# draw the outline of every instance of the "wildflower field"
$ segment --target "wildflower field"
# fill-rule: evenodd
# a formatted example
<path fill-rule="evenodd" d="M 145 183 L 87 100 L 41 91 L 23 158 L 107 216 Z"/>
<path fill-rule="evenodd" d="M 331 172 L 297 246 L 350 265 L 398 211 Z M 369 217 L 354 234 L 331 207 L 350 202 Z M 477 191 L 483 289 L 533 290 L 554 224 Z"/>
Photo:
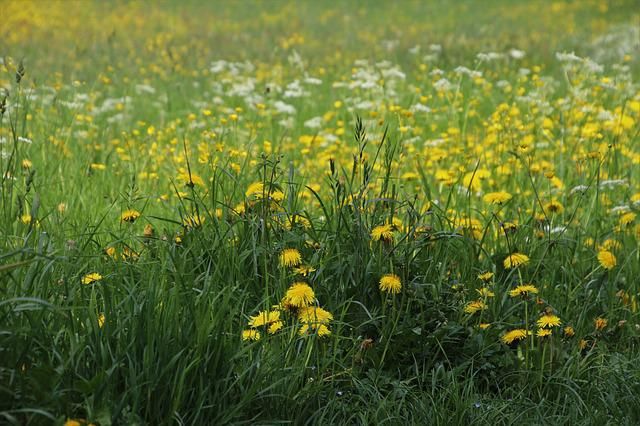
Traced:
<path fill-rule="evenodd" d="M 278 1 L 0 1 L 0 425 L 419 424 L 640 424 L 640 4 L 639 0 L 282 2 Z"/>

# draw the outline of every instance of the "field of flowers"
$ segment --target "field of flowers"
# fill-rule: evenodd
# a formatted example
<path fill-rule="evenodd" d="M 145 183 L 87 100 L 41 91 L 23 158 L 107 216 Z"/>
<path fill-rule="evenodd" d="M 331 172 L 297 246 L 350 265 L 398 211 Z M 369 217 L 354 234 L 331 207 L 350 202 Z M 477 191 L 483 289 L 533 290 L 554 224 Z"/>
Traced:
<path fill-rule="evenodd" d="M 636 424 L 640 423 L 640 4 L 637 0 L 314 2 L 253 1 L 223 2 L 175 1 L 144 2 L 0 1 L 0 423 L 17 425 L 228 424 Z"/>

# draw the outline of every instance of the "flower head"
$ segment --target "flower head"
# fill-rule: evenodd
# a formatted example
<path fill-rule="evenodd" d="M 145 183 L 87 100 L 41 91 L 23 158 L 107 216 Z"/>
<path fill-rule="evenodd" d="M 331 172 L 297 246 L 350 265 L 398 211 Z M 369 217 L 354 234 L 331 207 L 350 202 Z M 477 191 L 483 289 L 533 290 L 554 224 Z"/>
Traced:
<path fill-rule="evenodd" d="M 139 218 L 141 214 L 140 212 L 136 210 L 131 209 L 123 212 L 121 216 L 121 221 L 131 223 L 133 223 Z"/>
<path fill-rule="evenodd" d="M 481 280 L 486 282 L 491 280 L 493 278 L 494 274 L 495 273 L 488 271 L 490 272 L 485 272 L 481 274 L 480 274 L 476 277 Z"/>
<path fill-rule="evenodd" d="M 87 274 L 82 278 L 81 283 L 87 285 L 102 280 L 102 275 L 96 272 L 91 273 Z"/>
<path fill-rule="evenodd" d="M 391 224 L 384 224 L 386 225 L 377 226 L 373 228 L 370 234 L 373 241 L 379 241 L 381 240 L 385 242 L 392 242 L 394 237 L 393 232 L 394 226 Z"/>
<path fill-rule="evenodd" d="M 243 330 L 242 335 L 242 340 L 245 341 L 256 341 L 260 340 L 261 336 L 261 335 L 259 331 L 254 329 L 246 329 L 248 330 Z"/>
<path fill-rule="evenodd" d="M 509 201 L 512 197 L 512 195 L 504 191 L 494 192 L 488 193 L 484 195 L 483 199 L 486 203 L 500 205 Z"/>
<path fill-rule="evenodd" d="M 594 320 L 594 325 L 596 330 L 599 331 L 603 330 L 607 327 L 608 323 L 608 320 L 602 317 L 599 317 Z"/>
<path fill-rule="evenodd" d="M 400 278 L 394 274 L 386 274 L 381 277 L 379 284 L 379 289 L 384 292 L 396 294 L 400 292 L 402 285 Z"/>
<path fill-rule="evenodd" d="M 296 282 L 288 289 L 283 299 L 283 306 L 290 308 L 303 308 L 308 306 L 314 302 L 315 298 L 315 294 L 312 288 L 307 284 L 303 282 Z"/>
<path fill-rule="evenodd" d="M 600 250 L 597 256 L 600 264 L 604 269 L 610 270 L 614 268 L 617 264 L 617 260 L 614 254 L 607 250 Z"/>
<path fill-rule="evenodd" d="M 524 329 L 514 329 L 504 334 L 501 338 L 502 342 L 509 345 L 515 342 L 518 342 L 526 338 L 531 332 Z"/>
<path fill-rule="evenodd" d="M 558 316 L 551 314 L 547 313 L 543 315 L 537 320 L 537 323 L 538 327 L 543 328 L 549 328 L 556 327 L 560 326 L 562 322 Z"/>
<path fill-rule="evenodd" d="M 522 265 L 528 264 L 530 260 L 528 256 L 524 254 L 515 252 L 509 255 L 505 258 L 503 264 L 505 269 L 510 269 L 518 267 Z"/>
<path fill-rule="evenodd" d="M 482 300 L 477 300 L 475 301 L 470 302 L 464 307 L 464 312 L 468 314 L 473 314 L 479 311 L 484 310 L 488 307 L 487 306 Z"/>
<path fill-rule="evenodd" d="M 265 325 L 269 325 L 276 322 L 280 321 L 280 310 L 272 310 L 270 311 L 261 311 L 255 316 L 250 317 L 249 326 L 253 327 L 257 327 Z"/>
<path fill-rule="evenodd" d="M 513 297 L 517 297 L 519 296 L 526 297 L 530 294 L 536 294 L 538 293 L 538 289 L 534 286 L 531 284 L 523 284 L 525 285 L 520 285 L 515 288 L 514 289 L 509 291 L 510 296 Z"/>
<path fill-rule="evenodd" d="M 537 330 L 536 335 L 538 337 L 543 338 L 548 337 L 552 335 L 552 330 L 547 328 L 541 328 Z"/>
<path fill-rule="evenodd" d="M 293 248 L 287 248 L 282 251 L 280 255 L 280 265 L 283 267 L 291 267 L 300 265 L 302 262 L 302 258 L 301 254 L 297 249 Z"/>

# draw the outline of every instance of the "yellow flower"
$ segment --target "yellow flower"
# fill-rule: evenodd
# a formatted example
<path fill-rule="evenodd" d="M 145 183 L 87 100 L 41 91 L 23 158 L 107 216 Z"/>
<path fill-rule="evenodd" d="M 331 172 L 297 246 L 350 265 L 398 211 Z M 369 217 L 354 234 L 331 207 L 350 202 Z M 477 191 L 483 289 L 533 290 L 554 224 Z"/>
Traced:
<path fill-rule="evenodd" d="M 487 329 L 492 325 L 489 323 L 480 323 L 479 326 L 479 328 L 483 330 Z"/>
<path fill-rule="evenodd" d="M 269 325 L 276 322 L 280 321 L 280 310 L 272 310 L 268 312 L 266 311 L 261 311 L 255 316 L 250 317 L 248 325 L 252 327 L 257 327 L 265 325 Z"/>
<path fill-rule="evenodd" d="M 306 277 L 307 276 L 313 272 L 317 270 L 311 266 L 306 265 L 302 265 L 299 267 L 294 269 L 294 272 L 298 274 Z"/>
<path fill-rule="evenodd" d="M 259 331 L 254 329 L 246 329 L 248 330 L 243 330 L 242 335 L 242 340 L 245 341 L 256 341 L 260 340 L 261 336 Z"/>
<path fill-rule="evenodd" d="M 536 294 L 538 293 L 538 289 L 534 286 L 530 284 L 526 284 L 524 285 L 520 285 L 513 289 L 514 290 L 509 291 L 510 296 L 512 297 L 516 297 L 520 296 L 525 297 L 529 295 L 530 294 Z"/>
<path fill-rule="evenodd" d="M 575 335 L 575 331 L 573 327 L 569 326 L 565 326 L 563 332 L 564 330 L 564 336 L 567 337 L 572 337 Z"/>
<path fill-rule="evenodd" d="M 384 292 L 396 294 L 400 292 L 402 286 L 400 278 L 394 274 L 386 274 L 381 277 L 379 284 L 379 289 Z"/>
<path fill-rule="evenodd" d="M 282 251 L 280 255 L 280 265 L 283 267 L 288 267 L 297 266 L 302 263 L 302 257 L 300 253 L 297 249 L 291 248 L 287 248 Z"/>
<path fill-rule="evenodd" d="M 597 256 L 599 262 L 602 267 L 608 270 L 613 269 L 617 264 L 617 260 L 614 254 L 607 250 L 600 250 Z"/>
<path fill-rule="evenodd" d="M 489 281 L 493 278 L 494 274 L 493 272 L 487 272 L 480 274 L 477 276 L 478 278 L 479 279 L 486 282 Z"/>
<path fill-rule="evenodd" d="M 543 338 L 548 337 L 552 335 L 552 330 L 547 328 L 541 328 L 537 330 L 536 335 L 538 337 Z"/>
<path fill-rule="evenodd" d="M 484 195 L 483 199 L 486 203 L 500 205 L 509 201 L 512 197 L 512 195 L 504 191 L 494 192 L 488 193 Z"/>
<path fill-rule="evenodd" d="M 196 228 L 201 226 L 205 221 L 205 217 L 199 214 L 193 214 L 195 215 L 190 215 L 185 217 L 183 220 L 183 224 L 185 227 L 192 228 Z"/>
<path fill-rule="evenodd" d="M 327 324 L 333 320 L 333 315 L 329 312 L 322 308 L 315 306 L 309 306 L 301 309 L 298 314 L 298 318 L 300 322 L 307 324 Z"/>
<path fill-rule="evenodd" d="M 594 320 L 594 325 L 596 330 L 599 331 L 604 330 L 607 326 L 608 324 L 608 320 L 604 318 L 600 317 L 599 317 Z"/>
<path fill-rule="evenodd" d="M 505 269 L 509 269 L 519 267 L 519 266 L 528 264 L 530 260 L 528 256 L 524 254 L 515 252 L 509 255 L 505 258 L 503 264 Z"/>
<path fill-rule="evenodd" d="M 538 319 L 537 322 L 538 327 L 543 328 L 547 328 L 556 327 L 561 325 L 561 321 L 560 318 L 555 315 L 551 314 L 545 314 Z"/>
<path fill-rule="evenodd" d="M 105 322 L 106 319 L 104 314 L 102 312 L 98 317 L 98 324 L 101 329 L 104 326 Z"/>
<path fill-rule="evenodd" d="M 523 329 L 514 329 L 504 334 L 501 338 L 502 342 L 509 345 L 517 341 L 520 341 L 526 338 L 526 337 L 532 333 Z"/>
<path fill-rule="evenodd" d="M 318 336 L 322 337 L 327 336 L 331 334 L 331 332 L 327 326 L 323 324 L 315 325 L 310 325 L 304 324 L 300 327 L 299 333 L 301 336 L 306 334 L 312 331 L 316 332 Z"/>
<path fill-rule="evenodd" d="M 620 217 L 619 222 L 621 226 L 627 226 L 631 224 L 635 219 L 637 215 L 633 212 L 629 212 L 624 214 Z"/>
<path fill-rule="evenodd" d="M 296 282 L 288 289 L 285 296 L 283 300 L 283 305 L 287 307 L 291 307 L 300 308 L 308 306 L 315 301 L 315 295 L 313 289 L 307 284 L 303 282 Z"/>
<path fill-rule="evenodd" d="M 103 276 L 96 272 L 92 273 L 87 274 L 82 278 L 81 283 L 87 285 L 102 280 Z"/>
<path fill-rule="evenodd" d="M 493 297 L 496 295 L 490 289 L 486 287 L 482 287 L 482 288 L 476 290 L 481 297 L 485 298 L 489 297 Z"/>
<path fill-rule="evenodd" d="M 254 196 L 258 196 L 262 197 L 262 195 L 264 191 L 264 184 L 261 182 L 257 182 L 250 184 L 245 193 L 245 196 L 248 197 Z"/>
<path fill-rule="evenodd" d="M 276 321 L 269 325 L 268 329 L 267 330 L 269 334 L 274 334 L 278 331 L 283 327 L 283 322 L 281 321 Z"/>
<path fill-rule="evenodd" d="M 123 212 L 121 216 L 121 221 L 126 222 L 133 223 L 140 217 L 141 213 L 136 210 L 131 209 Z"/>
<path fill-rule="evenodd" d="M 470 302 L 464 307 L 464 312 L 468 314 L 473 314 L 479 311 L 484 310 L 488 307 L 487 306 L 482 300 L 477 300 L 475 301 Z"/>
<path fill-rule="evenodd" d="M 555 200 L 551 200 L 551 201 L 547 203 L 544 207 L 545 211 L 549 214 L 561 214 L 564 212 L 564 208 L 562 204 L 559 201 Z"/>
<path fill-rule="evenodd" d="M 389 224 L 377 226 L 371 231 L 371 237 L 373 241 L 379 241 L 381 240 L 385 242 L 389 242 L 393 241 L 393 225 Z"/>

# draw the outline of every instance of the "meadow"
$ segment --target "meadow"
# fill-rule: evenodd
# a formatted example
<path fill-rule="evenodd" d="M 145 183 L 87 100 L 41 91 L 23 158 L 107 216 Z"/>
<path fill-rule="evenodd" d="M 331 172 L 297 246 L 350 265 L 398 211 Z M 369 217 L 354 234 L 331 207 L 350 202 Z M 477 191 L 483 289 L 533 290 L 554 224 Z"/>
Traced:
<path fill-rule="evenodd" d="M 0 1 L 0 423 L 13 425 L 378 424 L 639 424 L 640 415 L 640 6 L 637 0 L 283 2 L 279 1 Z"/>

